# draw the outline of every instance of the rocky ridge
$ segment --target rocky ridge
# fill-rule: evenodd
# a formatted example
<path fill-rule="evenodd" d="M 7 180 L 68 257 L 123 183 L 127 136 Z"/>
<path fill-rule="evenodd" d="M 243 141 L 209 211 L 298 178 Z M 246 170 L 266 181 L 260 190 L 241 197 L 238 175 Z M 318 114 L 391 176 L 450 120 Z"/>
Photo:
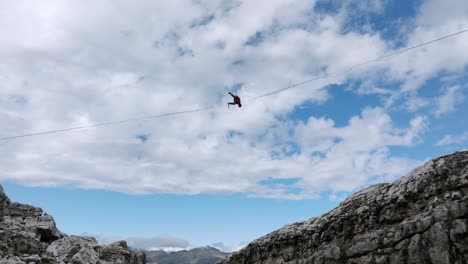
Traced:
<path fill-rule="evenodd" d="M 120 241 L 107 246 L 100 246 L 95 239 L 90 237 L 68 236 L 59 231 L 52 216 L 45 214 L 42 209 L 28 205 L 11 202 L 4 192 L 0 185 L 0 264 L 60 264 L 64 263 L 83 264 L 145 264 L 145 257 L 144 253 L 137 253 L 130 250 L 125 241 Z"/>
<path fill-rule="evenodd" d="M 226 264 L 248 263 L 317 264 L 325 263 L 330 264 L 399 264 L 403 263 L 422 264 L 432 263 L 437 264 L 468 264 L 468 150 L 437 158 L 427 163 L 391 184 L 379 184 L 365 189 L 356 193 L 344 201 L 335 209 L 323 215 L 304 222 L 294 223 L 254 241 L 240 251 L 235 253 L 221 263 Z"/>
<path fill-rule="evenodd" d="M 157 251 L 145 251 L 146 255 L 146 259 L 148 264 L 208 264 L 214 264 L 225 258 L 229 254 L 212 247 L 202 247 L 200 248 L 196 248 L 189 250 L 185 250 L 174 252 L 166 252 L 161 250 Z"/>

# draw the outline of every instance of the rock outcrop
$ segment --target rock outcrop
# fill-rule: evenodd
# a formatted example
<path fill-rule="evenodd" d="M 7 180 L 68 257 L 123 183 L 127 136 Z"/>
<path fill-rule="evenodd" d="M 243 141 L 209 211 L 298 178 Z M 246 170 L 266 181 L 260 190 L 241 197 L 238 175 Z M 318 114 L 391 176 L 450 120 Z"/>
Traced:
<path fill-rule="evenodd" d="M 416 169 L 406 176 L 390 184 L 379 184 L 355 193 L 330 212 L 307 221 L 288 225 L 251 243 L 222 262 L 226 264 L 246 263 L 335 264 L 341 263 L 352 264 L 400 264 L 404 263 L 421 264 L 468 264 L 468 150 L 437 158 Z"/>
<path fill-rule="evenodd" d="M 52 216 L 45 214 L 42 209 L 28 205 L 11 202 L 4 192 L 0 185 L 0 264 L 60 264 L 64 263 L 83 264 L 146 264 L 144 253 L 137 253 L 130 250 L 125 241 L 120 241 L 107 246 L 100 246 L 94 238 L 74 236 L 68 236 L 59 231 Z"/>

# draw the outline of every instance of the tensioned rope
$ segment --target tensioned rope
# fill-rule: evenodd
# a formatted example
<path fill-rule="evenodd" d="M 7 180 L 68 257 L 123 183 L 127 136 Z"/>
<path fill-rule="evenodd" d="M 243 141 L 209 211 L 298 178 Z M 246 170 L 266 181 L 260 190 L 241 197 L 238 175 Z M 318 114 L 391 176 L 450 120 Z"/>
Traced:
<path fill-rule="evenodd" d="M 454 36 L 468 32 L 468 29 L 465 29 L 449 35 L 448 35 L 426 42 L 391 53 L 377 58 L 360 63 L 353 66 L 339 73 L 330 74 L 326 74 L 298 83 L 279 89 L 257 96 L 250 100 L 255 100 L 264 97 L 274 95 L 293 88 L 321 79 L 329 78 L 335 76 L 347 73 L 355 69 L 371 63 L 376 62 L 382 61 L 401 54 L 409 51 L 415 49 L 437 42 Z"/>
<path fill-rule="evenodd" d="M 271 96 L 302 85 L 315 81 L 319 79 L 323 79 L 338 75 L 347 73 L 357 68 L 365 65 L 371 63 L 385 60 L 391 57 L 397 56 L 408 51 L 415 49 L 461 34 L 468 32 L 468 28 L 449 35 L 448 35 L 423 43 L 410 47 L 385 55 L 378 58 L 363 62 L 355 65 L 342 72 L 333 74 L 327 74 L 320 76 L 276 90 L 268 92 L 253 98 L 252 101 L 264 97 Z M 186 114 L 219 108 L 221 106 L 214 106 L 212 107 L 201 108 L 168 113 L 166 113 L 127 119 L 116 121 L 106 122 L 89 125 L 73 127 L 61 129 L 40 132 L 20 135 L 6 137 L 0 138 L 0 141 L 10 140 L 27 137 L 64 132 L 83 129 L 105 126 L 125 123 L 157 118 Z"/>
<path fill-rule="evenodd" d="M 216 108 L 218 107 L 206 107 L 208 108 L 203 108 L 188 110 L 181 111 L 154 115 L 141 117 L 137 118 L 133 118 L 122 120 L 110 122 L 106 122 L 89 125 L 73 127 L 62 129 L 47 131 L 40 132 L 27 134 L 0 138 L 0 141 L 16 139 L 21 138 L 41 135 L 57 133 L 90 128 L 104 126 L 119 124 L 130 122 L 142 121 L 143 120 L 171 116 L 203 111 Z"/>

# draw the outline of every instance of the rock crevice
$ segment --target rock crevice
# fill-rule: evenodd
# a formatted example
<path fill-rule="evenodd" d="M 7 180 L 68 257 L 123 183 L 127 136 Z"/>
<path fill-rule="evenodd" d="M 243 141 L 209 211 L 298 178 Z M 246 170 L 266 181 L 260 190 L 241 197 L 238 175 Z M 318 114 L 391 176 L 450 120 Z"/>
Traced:
<path fill-rule="evenodd" d="M 437 158 L 412 171 L 407 175 L 390 184 L 380 184 L 361 190 L 348 198 L 332 211 L 304 222 L 292 224 L 256 240 L 240 251 L 235 253 L 221 263 L 227 264 L 244 263 L 337 264 L 396 264 L 405 263 L 422 264 L 429 263 L 468 264 L 468 152 L 464 151 Z"/>

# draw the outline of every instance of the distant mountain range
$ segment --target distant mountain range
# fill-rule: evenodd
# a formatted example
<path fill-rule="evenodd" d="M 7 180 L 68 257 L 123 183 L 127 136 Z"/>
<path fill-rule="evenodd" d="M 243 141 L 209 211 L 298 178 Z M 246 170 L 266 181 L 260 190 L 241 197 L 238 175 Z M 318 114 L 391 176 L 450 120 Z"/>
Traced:
<path fill-rule="evenodd" d="M 167 252 L 162 250 L 156 251 L 145 251 L 146 255 L 146 260 L 148 264 L 208 264 L 215 264 L 222 260 L 226 258 L 229 254 L 212 247 L 203 247 L 199 248 L 195 248 L 191 250 L 186 250 L 175 252 Z"/>

